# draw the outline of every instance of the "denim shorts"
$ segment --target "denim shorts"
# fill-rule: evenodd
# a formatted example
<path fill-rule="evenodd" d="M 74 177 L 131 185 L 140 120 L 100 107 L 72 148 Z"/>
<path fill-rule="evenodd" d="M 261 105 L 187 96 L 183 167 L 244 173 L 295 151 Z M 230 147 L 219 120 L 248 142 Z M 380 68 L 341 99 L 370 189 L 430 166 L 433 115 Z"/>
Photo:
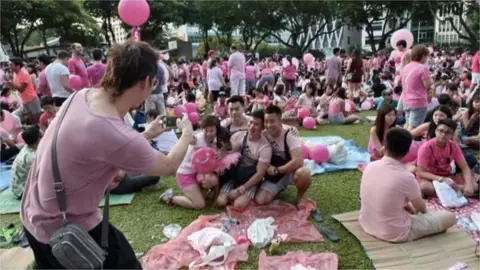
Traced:
<path fill-rule="evenodd" d="M 334 116 L 328 116 L 328 119 L 329 123 L 334 124 L 344 124 L 344 117 L 341 115 L 338 115 Z"/>
<path fill-rule="evenodd" d="M 405 114 L 406 122 L 409 126 L 414 128 L 419 126 L 424 122 L 427 115 L 427 108 L 415 108 L 413 109 L 405 108 Z"/>

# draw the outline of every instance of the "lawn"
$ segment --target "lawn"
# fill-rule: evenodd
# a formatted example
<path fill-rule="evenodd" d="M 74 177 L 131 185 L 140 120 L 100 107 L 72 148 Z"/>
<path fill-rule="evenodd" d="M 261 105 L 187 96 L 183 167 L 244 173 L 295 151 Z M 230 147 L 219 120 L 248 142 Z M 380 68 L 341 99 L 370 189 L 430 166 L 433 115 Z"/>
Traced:
<path fill-rule="evenodd" d="M 351 211 L 359 209 L 358 197 L 360 172 L 356 171 L 345 171 L 314 176 L 312 185 L 307 193 L 308 197 L 316 201 L 318 207 L 324 214 L 325 218 L 324 223 L 334 230 L 342 239 L 337 243 L 333 243 L 327 240 L 319 244 L 284 244 L 279 248 L 282 253 L 297 250 L 316 252 L 328 251 L 336 253 L 339 257 L 339 268 L 344 269 L 372 269 L 373 266 L 355 237 L 342 227 L 342 225 L 332 219 L 330 215 Z M 184 228 L 200 215 L 218 213 L 221 209 L 208 208 L 202 211 L 185 209 L 176 207 L 167 206 L 159 202 L 158 197 L 164 189 L 157 191 L 146 191 L 136 194 L 132 204 L 125 206 L 116 206 L 111 209 L 111 223 L 120 229 L 130 241 L 136 253 L 145 253 L 153 246 L 165 241 L 162 231 L 162 226 L 173 223 L 179 224 Z M 370 125 L 369 123 L 346 126 L 320 126 L 314 131 L 301 131 L 302 136 L 328 136 L 336 135 L 348 139 L 353 139 L 359 146 L 367 147 Z M 258 257 L 260 250 L 252 247 L 249 250 L 249 262 L 239 264 L 237 269 L 258 269 Z M 21 224 L 17 213 L 13 215 L 1 215 L 0 220 L 0 226 L 4 227 L 9 223 Z M 281 194 L 280 198 L 289 201 L 293 201 L 295 197 L 295 188 L 290 188 Z M 174 177 L 164 178 L 165 188 L 172 187 L 178 192 Z M 360 114 L 363 116 L 374 115 L 374 111 Z"/>

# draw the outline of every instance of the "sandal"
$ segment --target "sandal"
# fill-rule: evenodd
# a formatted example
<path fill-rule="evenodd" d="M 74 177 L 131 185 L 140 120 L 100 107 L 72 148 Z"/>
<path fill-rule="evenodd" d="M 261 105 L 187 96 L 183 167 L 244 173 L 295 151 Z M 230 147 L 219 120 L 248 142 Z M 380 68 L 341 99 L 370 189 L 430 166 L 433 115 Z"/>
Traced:
<path fill-rule="evenodd" d="M 323 226 L 322 225 L 318 223 L 314 223 L 314 224 L 316 228 L 323 236 L 327 237 L 330 241 L 334 242 L 338 242 L 340 239 L 336 233 L 331 229 L 329 227 Z"/>
<path fill-rule="evenodd" d="M 323 217 L 322 214 L 318 208 L 312 212 L 311 215 L 311 216 L 316 222 L 321 223 L 323 221 Z"/>
<path fill-rule="evenodd" d="M 168 205 L 170 205 L 174 196 L 173 191 L 173 189 L 169 188 L 171 189 L 167 189 L 164 193 L 162 193 L 159 198 L 161 200 Z"/>

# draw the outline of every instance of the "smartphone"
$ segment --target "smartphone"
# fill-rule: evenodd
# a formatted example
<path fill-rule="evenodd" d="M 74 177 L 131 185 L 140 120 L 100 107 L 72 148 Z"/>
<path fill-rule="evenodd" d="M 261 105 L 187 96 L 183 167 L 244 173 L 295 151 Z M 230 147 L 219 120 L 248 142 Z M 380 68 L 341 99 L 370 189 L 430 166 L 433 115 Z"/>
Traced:
<path fill-rule="evenodd" d="M 170 128 L 175 128 L 177 125 L 177 117 L 171 116 L 166 116 L 164 120 L 165 127 Z"/>

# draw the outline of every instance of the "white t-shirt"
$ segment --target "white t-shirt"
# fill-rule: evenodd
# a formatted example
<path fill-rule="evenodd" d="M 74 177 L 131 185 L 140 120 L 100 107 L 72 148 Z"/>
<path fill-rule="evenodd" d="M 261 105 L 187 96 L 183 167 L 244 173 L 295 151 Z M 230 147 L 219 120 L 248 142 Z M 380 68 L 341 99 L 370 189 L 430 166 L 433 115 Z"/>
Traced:
<path fill-rule="evenodd" d="M 221 78 L 223 75 L 223 74 L 222 70 L 218 67 L 214 66 L 216 67 L 210 68 L 207 71 L 207 77 L 208 89 L 211 91 L 218 91 L 223 85 Z"/>
<path fill-rule="evenodd" d="M 430 111 L 437 107 L 438 105 L 439 107 L 439 103 L 437 98 L 436 97 L 432 97 L 432 98 L 428 105 L 427 110 Z"/>
<path fill-rule="evenodd" d="M 155 139 L 156 142 L 156 146 L 159 151 L 166 152 L 170 152 L 174 145 L 178 142 L 178 138 L 173 130 L 167 132 L 165 132 Z"/>
<path fill-rule="evenodd" d="M 207 145 L 207 144 L 204 137 L 204 134 L 205 133 L 201 132 L 195 135 L 196 139 L 196 144 L 194 145 L 189 145 L 187 152 L 184 158 L 177 171 L 177 174 L 191 174 L 195 173 L 195 170 L 194 170 L 191 162 L 193 153 L 199 148 L 208 146 L 211 147 L 215 145 L 215 140 L 211 145 Z"/>
<path fill-rule="evenodd" d="M 62 75 L 70 75 L 68 68 L 64 65 L 60 63 L 54 63 L 56 62 L 49 64 L 46 68 L 45 73 L 47 80 L 49 86 L 53 97 L 69 98 L 70 94 L 62 85 L 60 79 Z"/>
<path fill-rule="evenodd" d="M 169 71 L 165 63 L 164 62 L 160 62 L 159 65 L 163 70 L 164 72 L 165 84 L 161 86 L 162 92 L 164 93 L 168 93 L 168 88 L 167 86 L 169 79 L 170 76 Z"/>

